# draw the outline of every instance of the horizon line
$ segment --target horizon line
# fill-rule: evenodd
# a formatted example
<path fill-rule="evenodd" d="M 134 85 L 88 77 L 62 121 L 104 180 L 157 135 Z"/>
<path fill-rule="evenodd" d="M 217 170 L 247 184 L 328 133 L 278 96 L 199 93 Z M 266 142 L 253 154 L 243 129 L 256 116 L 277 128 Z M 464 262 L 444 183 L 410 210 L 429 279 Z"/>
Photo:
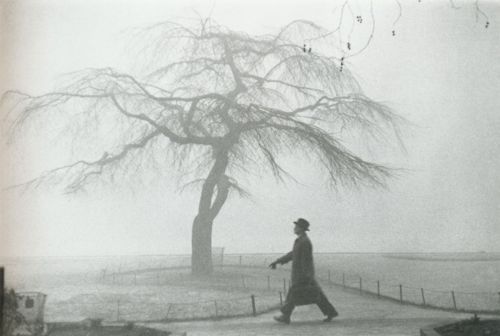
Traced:
<path fill-rule="evenodd" d="M 157 253 L 155 254 L 117 254 L 83 255 L 20 255 L 10 256 L 0 255 L 0 259 L 5 258 L 82 258 L 99 258 L 122 257 L 163 257 L 167 256 L 178 257 L 184 257 L 191 256 L 191 253 Z M 318 251 L 313 254 L 438 254 L 461 253 L 477 254 L 490 253 L 500 253 L 500 251 L 424 251 L 426 252 L 418 251 L 364 251 L 341 251 L 331 252 Z M 282 254 L 287 252 L 232 252 L 223 254 L 227 256 L 250 255 L 267 255 Z"/>

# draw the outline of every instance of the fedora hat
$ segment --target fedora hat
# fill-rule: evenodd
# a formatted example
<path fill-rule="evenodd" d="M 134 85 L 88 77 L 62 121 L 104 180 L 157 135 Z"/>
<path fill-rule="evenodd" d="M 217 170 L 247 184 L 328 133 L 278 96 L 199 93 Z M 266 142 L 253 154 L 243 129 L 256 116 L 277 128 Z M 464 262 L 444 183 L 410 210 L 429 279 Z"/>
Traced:
<path fill-rule="evenodd" d="M 309 227 L 310 225 L 308 221 L 302 218 L 300 218 L 293 222 L 293 223 L 304 230 L 305 231 L 309 231 Z"/>

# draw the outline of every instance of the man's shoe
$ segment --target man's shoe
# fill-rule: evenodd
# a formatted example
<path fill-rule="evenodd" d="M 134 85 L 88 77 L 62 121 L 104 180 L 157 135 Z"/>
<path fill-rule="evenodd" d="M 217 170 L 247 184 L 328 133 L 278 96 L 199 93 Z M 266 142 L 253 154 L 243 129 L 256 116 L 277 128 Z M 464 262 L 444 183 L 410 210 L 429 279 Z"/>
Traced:
<path fill-rule="evenodd" d="M 286 316 L 282 315 L 278 316 L 274 316 L 274 320 L 278 322 L 286 324 L 290 324 L 290 318 Z"/>
<path fill-rule="evenodd" d="M 333 318 L 337 317 L 338 316 L 338 312 L 334 311 L 336 312 L 334 312 L 330 315 L 326 315 L 328 316 L 322 321 L 327 322 L 331 322 Z"/>

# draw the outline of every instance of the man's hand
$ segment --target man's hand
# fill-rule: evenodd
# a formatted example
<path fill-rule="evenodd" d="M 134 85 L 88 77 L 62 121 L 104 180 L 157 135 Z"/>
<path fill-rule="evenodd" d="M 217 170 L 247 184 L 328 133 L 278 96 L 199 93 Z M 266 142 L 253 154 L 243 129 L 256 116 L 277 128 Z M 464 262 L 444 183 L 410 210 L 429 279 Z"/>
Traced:
<path fill-rule="evenodd" d="M 270 265 L 269 263 L 269 268 L 274 269 L 276 269 L 277 264 L 276 260 L 274 263 L 273 261 Z"/>

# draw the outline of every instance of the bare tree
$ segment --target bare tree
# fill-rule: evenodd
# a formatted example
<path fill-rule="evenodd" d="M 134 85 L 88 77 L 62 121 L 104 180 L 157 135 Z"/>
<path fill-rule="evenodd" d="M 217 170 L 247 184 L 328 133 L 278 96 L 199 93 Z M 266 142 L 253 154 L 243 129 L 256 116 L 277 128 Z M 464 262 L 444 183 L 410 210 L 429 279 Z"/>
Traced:
<path fill-rule="evenodd" d="M 111 123 L 115 129 L 108 133 L 98 158 L 80 160 L 49 171 L 16 187 L 36 187 L 45 183 L 65 185 L 67 192 L 77 192 L 88 184 L 133 169 L 142 169 L 152 163 L 163 169 L 170 164 L 200 177 L 201 193 L 198 208 L 192 227 L 192 273 L 198 275 L 212 273 L 211 247 L 213 223 L 226 201 L 230 190 L 244 191 L 238 184 L 238 177 L 265 166 L 279 181 L 289 174 L 279 162 L 280 154 L 301 153 L 323 168 L 332 184 L 384 186 L 385 179 L 393 173 L 389 168 L 363 159 L 344 146 L 341 140 L 346 131 L 355 131 L 361 136 L 377 140 L 392 138 L 399 139 L 398 126 L 400 118 L 387 107 L 366 97 L 355 79 L 339 57 L 331 56 L 336 50 L 326 30 L 311 22 L 297 21 L 290 23 L 274 35 L 258 36 L 232 31 L 206 19 L 191 27 L 166 21 L 143 30 L 137 35 L 143 43 L 138 57 L 145 65 L 140 75 L 133 75 L 110 69 L 89 69 L 69 75 L 69 84 L 39 97 L 11 90 L 3 97 L 13 104 L 9 110 L 13 120 L 11 128 L 13 135 L 25 133 L 24 127 L 32 120 L 64 117 L 73 131 L 71 139 L 85 142 L 91 136 L 102 134 Z M 303 45 L 304 37 L 315 38 L 315 51 Z"/>

